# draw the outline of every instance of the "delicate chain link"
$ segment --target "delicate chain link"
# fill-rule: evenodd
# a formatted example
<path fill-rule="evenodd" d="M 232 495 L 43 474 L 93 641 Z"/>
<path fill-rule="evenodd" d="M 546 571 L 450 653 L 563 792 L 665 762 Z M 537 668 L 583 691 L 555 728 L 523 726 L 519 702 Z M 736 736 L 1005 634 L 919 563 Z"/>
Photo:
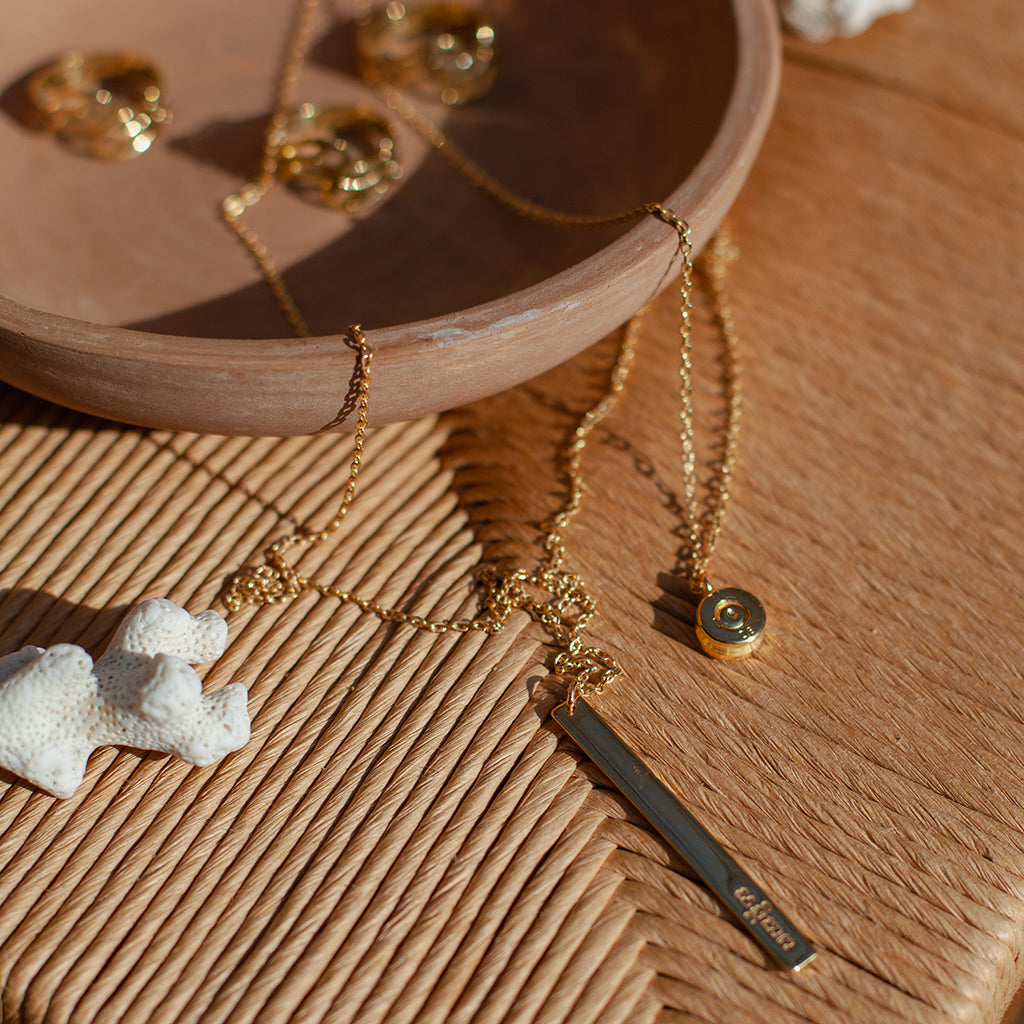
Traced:
<path fill-rule="evenodd" d="M 632 367 L 643 310 L 627 323 L 605 394 L 581 417 L 563 454 L 569 491 L 564 505 L 543 527 L 544 560 L 533 570 L 501 570 L 492 565 L 481 572 L 482 612 L 474 618 L 428 619 L 301 574 L 285 557 L 292 549 L 315 547 L 340 529 L 353 499 L 365 447 L 371 373 L 372 351 L 359 325 L 351 326 L 348 341 L 358 354 L 357 419 L 347 484 L 339 507 L 331 521 L 320 531 L 301 529 L 274 542 L 264 553 L 264 564 L 238 572 L 230 581 L 222 600 L 229 609 L 289 601 L 308 591 L 353 605 L 383 620 L 434 633 L 501 632 L 513 612 L 520 609 L 545 627 L 559 648 L 554 670 L 570 680 L 569 701 L 599 693 L 622 671 L 612 655 L 585 644 L 582 633 L 596 612 L 596 603 L 578 574 L 565 570 L 564 532 L 580 509 L 583 495 L 582 458 L 592 431 L 614 408 Z M 381 85 L 380 97 L 426 139 L 439 155 L 483 193 L 523 218 L 566 227 L 609 226 L 653 215 L 676 231 L 682 267 L 680 289 L 680 411 L 684 501 L 689 548 L 685 574 L 694 592 L 704 589 L 706 569 L 722 526 L 735 459 L 740 413 L 740 365 L 736 330 L 724 287 L 724 274 L 733 249 L 722 231 L 711 243 L 703 262 L 725 348 L 724 380 L 728 410 L 716 471 L 709 482 L 705 511 L 699 514 L 692 392 L 691 296 L 692 284 L 692 243 L 688 224 L 660 203 L 649 203 L 621 213 L 606 215 L 577 214 L 554 210 L 513 193 L 475 163 L 395 89 Z M 286 119 L 311 40 L 314 18 L 321 0 L 299 0 L 276 92 L 275 106 L 266 130 L 260 176 L 223 201 L 222 216 L 251 254 L 297 337 L 310 337 L 310 331 L 266 246 L 242 217 L 274 187 Z"/>
<path fill-rule="evenodd" d="M 244 219 L 245 212 L 258 204 L 273 188 L 277 181 L 280 150 L 285 141 L 285 126 L 310 45 L 320 0 L 302 0 L 297 7 L 277 82 L 273 110 L 265 133 L 258 178 L 222 200 L 221 215 L 253 257 L 275 299 L 297 337 L 306 338 L 311 336 L 310 330 L 267 247 Z"/>
<path fill-rule="evenodd" d="M 720 534 L 730 497 L 730 487 L 735 467 L 742 410 L 741 367 L 739 339 L 725 284 L 728 267 L 739 255 L 727 226 L 723 224 L 709 243 L 697 265 L 708 286 L 723 347 L 723 370 L 722 377 L 725 406 L 725 421 L 715 462 L 707 483 L 704 510 L 698 514 L 693 413 L 690 331 L 681 331 L 680 392 L 681 439 L 689 550 L 682 569 L 694 593 L 710 592 L 707 569 Z M 684 289 L 688 268 L 683 267 Z"/>
<path fill-rule="evenodd" d="M 374 88 L 387 105 L 398 114 L 454 169 L 478 190 L 524 219 L 562 227 L 604 227 L 631 222 L 662 208 L 657 204 L 649 203 L 621 212 L 610 214 L 585 214 L 566 212 L 550 208 L 518 195 L 510 190 L 481 167 L 458 147 L 451 138 L 439 130 L 432 122 L 422 115 L 413 103 L 401 92 L 385 83 L 377 83 Z"/>
<path fill-rule="evenodd" d="M 513 611 L 520 609 L 548 628 L 562 651 L 556 659 L 556 671 L 574 680 L 573 696 L 599 693 L 621 670 L 609 654 L 583 644 L 581 633 L 596 611 L 595 602 L 578 575 L 563 569 L 566 555 L 561 533 L 581 508 L 583 486 L 580 462 L 592 430 L 612 411 L 627 380 L 633 362 L 641 315 L 636 316 L 624 327 L 620 350 L 605 393 L 579 420 L 565 454 L 569 494 L 563 507 L 546 524 L 543 545 L 547 557 L 535 570 L 503 570 L 488 566 L 479 577 L 484 590 L 483 615 L 475 618 L 430 619 L 393 608 L 299 573 L 285 558 L 292 548 L 317 546 L 340 528 L 352 502 L 365 446 L 372 353 L 359 326 L 350 327 L 350 338 L 359 355 L 357 422 L 346 489 L 335 517 L 319 531 L 299 530 L 274 542 L 264 553 L 264 564 L 240 571 L 230 580 L 222 601 L 232 611 L 248 603 L 258 605 L 288 602 L 308 590 L 353 605 L 386 621 L 404 624 L 432 633 L 477 631 L 493 635 L 501 631 Z"/>
<path fill-rule="evenodd" d="M 278 267 L 265 244 L 243 218 L 243 214 L 258 203 L 270 190 L 273 184 L 247 183 L 239 192 L 226 197 L 222 204 L 221 211 L 223 219 L 236 234 L 255 260 L 269 288 L 297 338 L 311 338 L 311 331 L 285 283 Z"/>

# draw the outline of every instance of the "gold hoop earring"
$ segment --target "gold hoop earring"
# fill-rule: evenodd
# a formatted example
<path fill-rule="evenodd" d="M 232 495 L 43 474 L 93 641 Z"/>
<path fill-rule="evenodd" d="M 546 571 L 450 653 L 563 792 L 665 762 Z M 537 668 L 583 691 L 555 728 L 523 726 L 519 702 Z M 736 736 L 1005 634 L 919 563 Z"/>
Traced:
<path fill-rule="evenodd" d="M 368 109 L 357 107 L 334 107 L 322 108 L 306 102 L 290 114 L 283 125 L 277 168 L 278 177 L 303 197 L 331 208 L 353 213 L 365 211 L 377 203 L 401 175 L 393 129 L 386 119 Z"/>
<path fill-rule="evenodd" d="M 462 104 L 484 95 L 490 88 L 495 75 L 495 32 L 493 26 L 476 11 L 453 4 L 437 4 L 407 9 L 404 3 L 394 0 L 383 8 L 360 19 L 356 26 L 356 47 L 361 76 L 371 84 L 383 84 L 414 91 L 449 105 Z"/>
<path fill-rule="evenodd" d="M 149 61 L 131 54 L 86 55 L 74 50 L 33 74 L 26 84 L 27 97 L 42 126 L 75 150 L 103 160 L 120 161 L 134 158 L 147 151 L 171 120 L 158 73 Z"/>

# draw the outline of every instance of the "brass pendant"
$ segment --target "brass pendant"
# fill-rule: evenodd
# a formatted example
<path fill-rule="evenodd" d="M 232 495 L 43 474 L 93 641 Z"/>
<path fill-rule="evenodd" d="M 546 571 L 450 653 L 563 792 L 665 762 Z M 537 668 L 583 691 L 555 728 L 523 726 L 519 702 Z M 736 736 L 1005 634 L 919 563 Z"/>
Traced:
<path fill-rule="evenodd" d="M 752 654 L 759 646 L 763 638 L 766 622 L 765 610 L 759 600 L 750 593 L 738 588 L 723 588 L 708 593 L 701 601 L 697 608 L 696 631 L 698 640 L 705 653 L 718 659 L 729 660 L 744 658 Z"/>
<path fill-rule="evenodd" d="M 554 719 L 695 872 L 739 923 L 774 961 L 785 970 L 798 971 L 815 957 L 814 947 L 774 904 L 759 885 L 750 877 L 584 698 L 578 697 L 572 710 L 566 702 L 552 711 Z"/>

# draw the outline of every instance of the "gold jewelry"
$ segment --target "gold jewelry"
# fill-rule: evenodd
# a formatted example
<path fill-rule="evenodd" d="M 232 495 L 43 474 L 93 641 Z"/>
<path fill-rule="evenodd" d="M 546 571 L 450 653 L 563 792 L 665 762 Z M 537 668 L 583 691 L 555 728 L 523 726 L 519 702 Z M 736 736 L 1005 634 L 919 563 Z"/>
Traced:
<path fill-rule="evenodd" d="M 679 235 L 682 264 L 680 291 L 680 436 L 683 477 L 685 527 L 690 545 L 682 554 L 681 574 L 692 593 L 699 599 L 696 633 L 702 650 L 714 658 L 732 660 L 749 656 L 760 646 L 767 621 L 763 606 L 755 596 L 733 587 L 715 591 L 707 581 L 706 572 L 719 535 L 729 499 L 729 489 L 735 463 L 741 408 L 739 340 L 725 286 L 727 266 L 737 256 L 728 233 L 722 229 L 708 245 L 707 258 L 702 262 L 724 346 L 724 377 L 727 418 L 713 475 L 708 484 L 704 510 L 699 509 L 692 394 L 692 360 L 690 310 L 690 230 L 677 216 L 656 203 L 610 217 L 568 213 L 547 208 L 513 193 L 471 159 L 417 109 L 405 95 L 388 85 L 377 89 L 383 100 L 427 141 L 435 151 L 474 186 L 519 216 L 553 225 L 569 227 L 602 226 L 650 214 L 672 226 Z"/>
<path fill-rule="evenodd" d="M 149 61 L 131 54 L 105 54 L 87 56 L 73 50 L 32 75 L 26 85 L 27 96 L 43 127 L 76 150 L 104 160 L 121 161 L 134 158 L 147 151 L 172 118 L 164 100 L 159 74 Z"/>
<path fill-rule="evenodd" d="M 355 41 L 360 74 L 371 85 L 389 84 L 450 105 L 462 104 L 478 98 L 489 90 L 495 77 L 495 32 L 493 26 L 476 11 L 454 4 L 435 4 L 407 9 L 404 3 L 393 0 L 382 9 L 364 12 L 356 21 Z"/>
<path fill-rule="evenodd" d="M 706 575 L 727 508 L 735 462 L 742 403 L 739 340 L 725 286 L 727 267 L 737 254 L 726 231 L 720 229 L 701 264 L 711 295 L 724 349 L 724 380 L 727 416 L 703 509 L 699 505 L 692 391 L 692 341 L 691 334 L 692 248 L 689 226 L 672 211 L 654 202 L 615 214 L 577 214 L 551 209 L 512 192 L 465 154 L 397 89 L 383 84 L 377 90 L 388 106 L 410 124 L 449 164 L 478 189 L 519 216 L 562 227 L 603 227 L 652 215 L 676 231 L 681 263 L 680 288 L 680 437 L 684 500 L 682 505 L 688 546 L 681 554 L 680 574 L 699 603 L 695 631 L 702 651 L 713 657 L 730 661 L 753 654 L 763 639 L 766 618 L 763 606 L 755 596 L 735 587 L 714 591 Z M 276 107 L 266 132 L 261 177 L 224 201 L 223 215 L 255 260 L 297 336 L 309 337 L 309 329 L 267 247 L 241 217 L 272 188 L 282 162 L 281 150 L 287 143 L 288 109 L 308 51 L 315 15 L 321 0 L 300 0 L 279 80 Z M 372 603 L 360 598 L 353 602 L 380 615 Z M 344 508 L 335 520 L 328 533 L 340 526 Z M 312 581 L 302 581 L 302 589 L 319 589 Z M 388 621 L 405 621 L 389 612 Z"/>
<path fill-rule="evenodd" d="M 364 212 L 376 205 L 401 174 L 393 128 L 387 120 L 374 112 L 362 107 L 337 107 L 321 108 L 306 102 L 290 114 L 283 127 L 284 141 L 278 152 L 278 176 L 299 194 L 323 205 L 349 213 Z"/>
<path fill-rule="evenodd" d="M 581 463 L 591 432 L 610 412 L 627 381 L 642 313 L 627 323 L 606 393 L 580 420 L 563 455 L 569 484 L 567 501 L 544 527 L 543 557 L 534 569 L 501 570 L 491 565 L 479 575 L 484 592 L 481 614 L 473 618 L 430 620 L 300 573 L 286 558 L 290 549 L 316 546 L 340 529 L 354 497 L 366 436 L 372 352 L 360 327 L 350 328 L 350 344 L 358 352 L 357 420 L 347 484 L 336 516 L 320 531 L 301 528 L 268 547 L 263 565 L 242 570 L 230 580 L 222 599 L 228 608 L 286 602 L 309 590 L 354 605 L 384 621 L 402 623 L 433 633 L 478 631 L 491 635 L 501 632 L 513 612 L 520 609 L 546 628 L 558 648 L 553 670 L 568 682 L 567 701 L 553 710 L 553 717 L 684 859 L 771 958 L 786 969 L 799 970 L 816 956 L 813 946 L 773 905 L 766 895 L 588 703 L 623 672 L 613 655 L 585 642 L 584 633 L 596 612 L 596 602 L 580 576 L 566 568 L 564 533 L 579 510 L 583 494 Z M 738 342 L 724 288 L 724 267 L 732 249 L 724 239 L 710 246 L 706 269 L 726 350 L 726 383 L 729 411 L 716 472 L 712 476 L 705 512 L 699 518 L 691 382 L 691 240 L 687 223 L 659 204 L 648 204 L 612 217 L 562 214 L 518 197 L 465 158 L 432 126 L 437 150 L 489 194 L 522 215 L 564 225 L 612 223 L 647 215 L 655 216 L 676 230 L 682 265 L 680 292 L 681 320 L 680 416 L 686 515 L 690 546 L 684 557 L 683 574 L 695 592 L 709 592 L 705 574 L 724 516 L 735 455 L 740 408 Z M 283 113 L 301 69 L 317 0 L 301 0 L 278 91 L 278 106 L 267 129 L 262 176 L 225 201 L 225 217 L 253 255 L 290 322 L 309 333 L 265 246 L 241 219 L 241 213 L 269 191 L 283 135 Z M 712 627 L 730 632 L 741 618 L 745 628 L 750 607 L 731 591 L 718 591 L 718 600 L 709 606 Z"/>
<path fill-rule="evenodd" d="M 709 244 L 699 266 L 707 282 L 723 344 L 723 380 L 726 405 L 726 420 L 712 474 L 707 483 L 704 510 L 698 509 L 692 382 L 692 348 L 689 330 L 681 331 L 680 386 L 680 434 L 684 489 L 684 507 L 688 546 L 682 553 L 682 573 L 693 594 L 701 596 L 697 609 L 695 633 L 703 652 L 722 660 L 742 659 L 754 653 L 761 644 L 766 626 L 766 612 L 756 596 L 738 588 L 713 589 L 706 575 L 722 526 L 730 497 L 730 488 L 735 464 L 742 407 L 741 366 L 738 336 L 725 284 L 728 267 L 738 256 L 727 229 L 721 228 Z"/>
<path fill-rule="evenodd" d="M 724 588 L 711 591 L 701 600 L 697 608 L 696 633 L 703 650 L 712 656 L 726 661 L 746 657 L 755 651 L 763 638 L 766 619 L 764 608 L 755 596 L 739 588 Z"/>
<path fill-rule="evenodd" d="M 502 631 L 513 611 L 522 610 L 547 630 L 559 649 L 553 670 L 569 682 L 567 701 L 554 709 L 551 715 L 700 877 L 772 959 L 787 970 L 799 971 L 817 955 L 812 945 L 772 903 L 763 890 L 716 841 L 588 703 L 623 672 L 613 655 L 585 642 L 584 633 L 596 612 L 596 602 L 579 575 L 567 569 L 564 532 L 581 507 L 583 491 L 581 461 L 592 431 L 611 412 L 627 380 L 634 357 L 642 312 L 623 328 L 621 347 L 604 395 L 580 419 L 563 456 L 569 484 L 567 501 L 544 527 L 544 557 L 534 569 L 501 570 L 492 565 L 481 573 L 482 613 L 475 618 L 430 620 L 301 574 L 286 559 L 291 548 L 319 545 L 341 527 L 354 496 L 365 441 L 372 354 L 359 327 L 350 328 L 351 343 L 359 354 L 356 429 L 348 480 L 340 507 L 331 522 L 320 531 L 299 530 L 271 544 L 260 567 L 243 569 L 231 579 L 222 600 L 234 612 L 247 603 L 259 605 L 286 602 L 309 590 L 354 605 L 384 621 L 401 623 L 432 633 L 478 631 L 494 636 Z"/>

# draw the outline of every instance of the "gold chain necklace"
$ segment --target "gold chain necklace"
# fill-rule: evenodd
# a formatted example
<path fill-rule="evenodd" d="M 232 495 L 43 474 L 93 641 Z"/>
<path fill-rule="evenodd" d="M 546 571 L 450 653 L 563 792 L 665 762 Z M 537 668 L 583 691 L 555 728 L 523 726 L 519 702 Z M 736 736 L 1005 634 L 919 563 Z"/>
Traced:
<path fill-rule="evenodd" d="M 738 339 L 723 280 L 733 251 L 727 235 L 721 233 L 710 245 L 705 269 L 724 346 L 727 415 L 715 474 L 708 483 L 705 510 L 699 508 L 692 391 L 692 357 L 690 307 L 692 246 L 688 224 L 659 203 L 649 203 L 615 214 L 577 214 L 552 209 L 515 194 L 482 168 L 422 114 L 408 98 L 388 83 L 375 83 L 379 96 L 423 137 L 434 150 L 475 187 L 520 217 L 559 227 L 608 227 L 653 215 L 677 232 L 681 261 L 680 296 L 680 435 L 685 522 L 689 543 L 681 568 L 684 582 L 699 599 L 695 632 L 704 651 L 722 659 L 742 658 L 754 652 L 763 638 L 766 618 L 762 604 L 753 595 L 733 587 L 715 591 L 707 580 L 707 569 L 722 528 L 736 456 L 741 403 Z M 321 0 L 300 0 L 279 74 L 273 111 L 266 130 L 258 178 L 224 200 L 221 213 L 253 258 L 297 337 L 310 337 L 310 331 L 269 250 L 243 217 L 276 185 L 287 123 L 310 43 Z M 307 534 L 296 534 L 272 547 L 267 556 L 288 584 L 279 589 L 268 569 L 259 579 L 240 584 L 249 596 L 245 598 L 232 586 L 228 607 L 239 607 L 242 600 L 256 601 L 261 591 L 279 601 L 304 589 L 324 590 L 317 583 L 299 576 L 282 561 L 284 551 L 299 544 L 319 543 Z M 420 619 L 346 592 L 328 588 L 331 595 L 387 619 L 442 633 L 442 624 Z M 360 381 L 367 384 L 372 353 L 358 324 L 351 327 L 349 337 L 359 353 Z M 345 498 L 332 523 L 317 535 L 333 533 L 341 524 L 353 496 L 360 463 L 354 459 Z M 455 621 L 444 628 L 463 631 L 471 627 Z M 361 455 L 363 438 L 357 429 L 356 444 Z M 367 404 L 361 387 L 360 405 Z"/>
<path fill-rule="evenodd" d="M 474 618 L 427 619 L 300 573 L 287 559 L 288 552 L 321 544 L 341 528 L 353 500 L 365 446 L 373 352 L 359 324 L 351 326 L 348 341 L 357 353 L 356 425 L 348 478 L 340 506 L 331 521 L 321 530 L 300 529 L 274 542 L 264 553 L 264 564 L 238 572 L 230 581 L 222 599 L 228 608 L 287 602 L 308 591 L 354 605 L 384 621 L 403 624 L 432 633 L 501 632 L 513 612 L 521 610 L 546 628 L 558 648 L 553 671 L 568 681 L 567 701 L 553 711 L 553 717 L 691 866 L 758 943 L 780 966 L 797 971 L 816 955 L 809 941 L 775 908 L 765 894 L 587 702 L 623 672 L 613 655 L 585 642 L 584 631 L 596 613 L 596 603 L 580 576 L 566 568 L 565 532 L 581 507 L 583 492 L 581 464 L 591 433 L 615 407 L 633 362 L 643 310 L 624 327 L 620 349 L 604 394 L 580 419 L 563 454 L 568 485 L 566 502 L 544 526 L 543 558 L 534 569 L 501 570 L 490 566 L 481 573 L 482 613 Z M 682 572 L 694 595 L 703 595 L 698 610 L 698 635 L 705 650 L 718 657 L 741 657 L 757 646 L 764 625 L 761 604 L 741 590 L 712 590 L 705 575 L 722 526 L 735 461 L 741 405 L 738 337 L 724 288 L 725 269 L 733 253 L 727 235 L 719 232 L 703 262 L 724 344 L 727 420 L 703 515 L 699 509 L 692 390 L 692 248 L 688 224 L 665 207 L 651 203 L 614 215 L 572 214 L 550 209 L 514 194 L 465 155 L 396 90 L 380 85 L 381 98 L 424 136 L 436 151 L 477 188 L 522 217 L 560 226 L 606 226 L 652 215 L 676 230 L 682 267 L 680 279 L 680 438 L 688 550 Z M 309 45 L 320 0 L 299 1 L 265 138 L 259 177 L 223 201 L 222 216 L 251 254 L 297 337 L 310 337 L 310 331 L 266 246 L 242 216 L 275 186 L 285 126 Z"/>

